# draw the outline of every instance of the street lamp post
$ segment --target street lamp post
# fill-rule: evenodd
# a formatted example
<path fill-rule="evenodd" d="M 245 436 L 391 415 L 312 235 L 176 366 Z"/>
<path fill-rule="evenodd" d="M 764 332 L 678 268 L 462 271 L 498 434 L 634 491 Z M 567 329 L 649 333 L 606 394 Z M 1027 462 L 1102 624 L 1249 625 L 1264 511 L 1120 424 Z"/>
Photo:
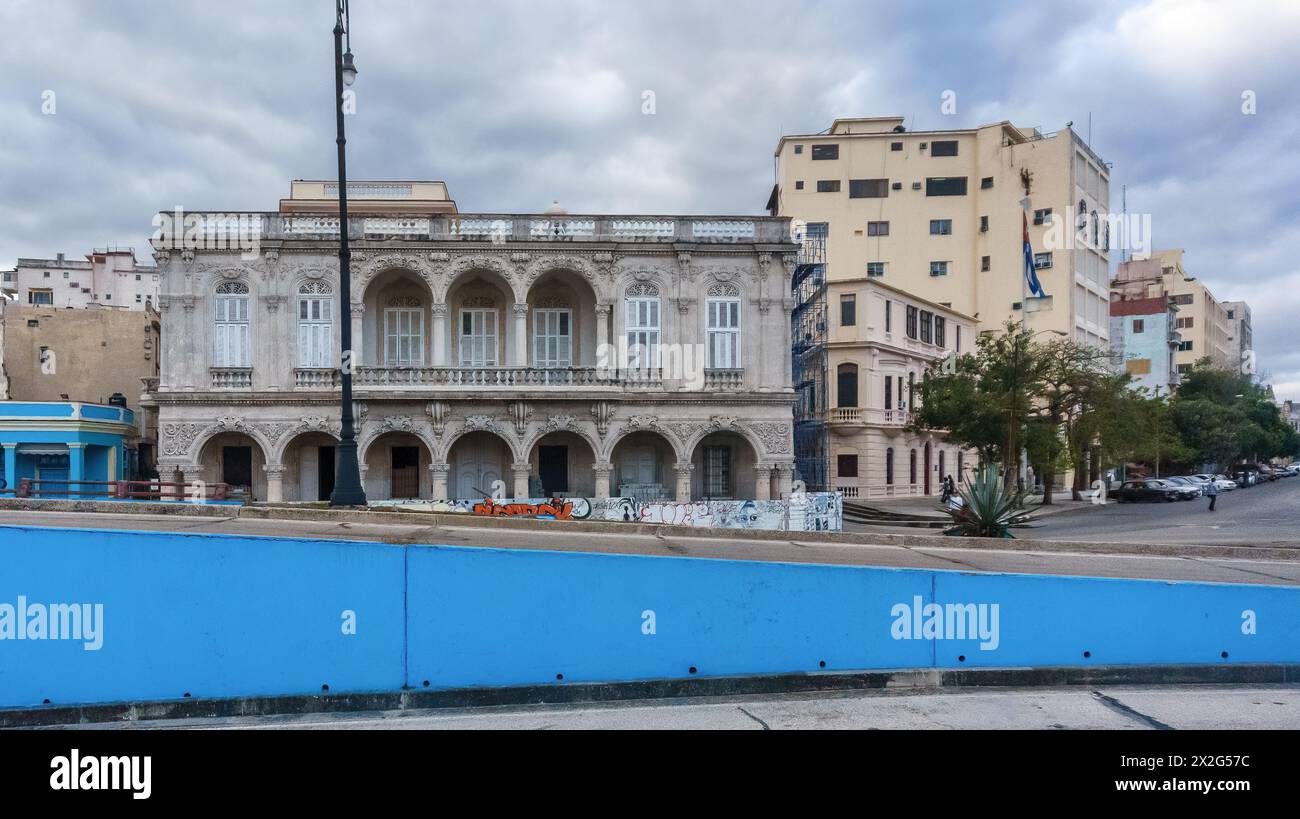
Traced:
<path fill-rule="evenodd" d="M 340 319 L 341 431 L 337 451 L 335 484 L 330 500 L 330 506 L 363 506 L 367 503 L 360 477 L 352 398 L 352 374 L 355 364 L 352 354 L 349 232 L 345 149 L 344 102 L 344 88 L 355 80 L 356 72 L 350 47 L 350 18 L 348 12 L 348 0 L 337 0 L 334 33 L 335 59 L 336 117 L 338 168 L 340 300 L 342 307 Z M 348 47 L 345 53 L 343 43 L 345 33 L 348 37 Z"/>

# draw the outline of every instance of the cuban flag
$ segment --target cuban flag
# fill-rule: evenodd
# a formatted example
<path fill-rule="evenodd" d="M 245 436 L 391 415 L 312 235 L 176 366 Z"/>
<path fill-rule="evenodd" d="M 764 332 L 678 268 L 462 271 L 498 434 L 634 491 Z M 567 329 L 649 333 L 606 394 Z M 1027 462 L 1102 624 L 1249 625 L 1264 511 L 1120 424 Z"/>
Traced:
<path fill-rule="evenodd" d="M 1034 261 L 1034 255 L 1029 237 L 1027 213 L 1022 211 L 1023 230 L 1024 275 L 1029 292 L 1033 297 L 1043 298 L 1045 294 L 1036 273 Z"/>

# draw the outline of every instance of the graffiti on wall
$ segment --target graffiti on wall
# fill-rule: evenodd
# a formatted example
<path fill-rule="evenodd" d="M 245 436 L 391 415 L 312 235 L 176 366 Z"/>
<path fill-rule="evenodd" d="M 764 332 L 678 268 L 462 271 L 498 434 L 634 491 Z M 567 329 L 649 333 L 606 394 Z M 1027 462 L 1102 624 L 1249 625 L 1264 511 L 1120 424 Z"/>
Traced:
<path fill-rule="evenodd" d="M 628 497 L 599 499 L 577 498 L 544 498 L 540 499 L 427 501 L 376 502 L 374 506 L 392 506 L 421 511 L 460 513 L 490 517 L 510 517 L 565 520 L 597 520 L 713 528 L 787 531 L 839 531 L 842 527 L 842 502 L 839 493 L 797 493 L 788 500 L 722 500 L 684 502 L 660 501 L 641 501 Z"/>

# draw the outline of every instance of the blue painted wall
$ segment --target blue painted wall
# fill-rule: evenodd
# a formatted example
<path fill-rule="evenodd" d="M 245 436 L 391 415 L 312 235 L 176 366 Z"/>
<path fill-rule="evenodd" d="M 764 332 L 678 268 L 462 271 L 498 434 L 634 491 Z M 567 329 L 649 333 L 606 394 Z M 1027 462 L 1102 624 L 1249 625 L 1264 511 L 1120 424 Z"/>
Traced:
<path fill-rule="evenodd" d="M 86 652 L 79 641 L 0 641 L 0 706 L 149 699 L 319 693 L 326 683 L 333 693 L 457 687 L 647 679 L 698 676 L 817 671 L 857 669 L 1159 663 L 1300 662 L 1300 588 L 1225 585 L 791 564 L 179 534 L 0 527 L 0 610 L 22 595 L 34 603 L 104 603 L 103 647 Z M 938 633 L 926 633 L 926 605 L 983 604 L 986 627 L 997 605 L 996 639 L 955 639 L 943 608 Z M 342 633 L 343 611 L 356 614 L 356 635 Z M 1243 612 L 1252 611 L 1257 634 L 1243 634 Z"/>

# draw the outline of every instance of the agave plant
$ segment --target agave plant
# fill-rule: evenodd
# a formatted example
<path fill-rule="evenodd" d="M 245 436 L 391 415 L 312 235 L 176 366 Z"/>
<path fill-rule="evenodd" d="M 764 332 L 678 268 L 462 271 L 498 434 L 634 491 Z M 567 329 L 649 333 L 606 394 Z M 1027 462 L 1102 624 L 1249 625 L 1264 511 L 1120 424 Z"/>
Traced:
<path fill-rule="evenodd" d="M 961 502 L 960 506 L 943 508 L 953 518 L 953 525 L 944 531 L 946 535 L 971 537 L 1014 538 L 1009 529 L 1026 526 L 1031 520 L 1029 512 L 1024 509 L 1023 494 L 1002 480 L 995 465 L 986 465 L 978 471 L 973 481 L 966 481 L 958 491 Z"/>

